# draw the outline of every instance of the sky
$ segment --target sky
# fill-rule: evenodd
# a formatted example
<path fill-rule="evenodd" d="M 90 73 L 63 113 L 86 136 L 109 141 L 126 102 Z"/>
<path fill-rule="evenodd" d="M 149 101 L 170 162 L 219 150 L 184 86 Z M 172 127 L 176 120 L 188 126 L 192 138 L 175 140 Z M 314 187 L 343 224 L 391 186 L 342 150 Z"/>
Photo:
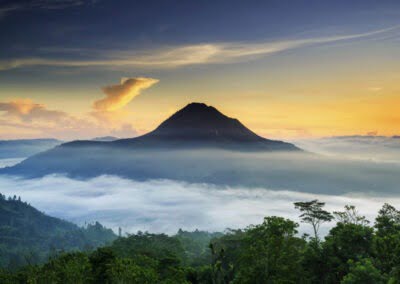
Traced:
<path fill-rule="evenodd" d="M 328 0 L 204 1 L 46 0 L 0 0 L 0 122 L 0 139 L 34 138 L 51 137 L 65 140 L 82 139 L 108 135 L 123 137 L 136 136 L 150 131 L 166 118 L 190 102 L 203 102 L 216 107 L 228 116 L 237 118 L 261 136 L 279 139 L 289 139 L 352 135 L 400 135 L 400 59 L 400 1 L 356 1 Z"/>

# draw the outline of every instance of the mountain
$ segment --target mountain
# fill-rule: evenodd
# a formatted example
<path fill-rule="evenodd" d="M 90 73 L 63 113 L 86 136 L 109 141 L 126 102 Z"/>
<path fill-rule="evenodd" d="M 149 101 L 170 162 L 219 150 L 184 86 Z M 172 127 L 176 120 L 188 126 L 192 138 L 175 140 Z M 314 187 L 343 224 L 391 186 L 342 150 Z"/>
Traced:
<path fill-rule="evenodd" d="M 97 143 L 91 143 L 91 141 L 76 141 L 64 144 L 65 147 L 72 146 L 86 146 L 90 145 L 97 146 L 121 147 L 136 148 L 166 148 L 170 149 L 205 148 L 215 148 L 229 150 L 254 151 L 299 151 L 301 150 L 292 144 L 263 138 L 259 136 L 247 128 L 238 120 L 226 116 L 213 107 L 202 103 L 191 103 L 160 124 L 155 130 L 145 135 L 138 137 L 126 139 L 120 139 L 106 145 Z"/>
<path fill-rule="evenodd" d="M 238 166 L 244 163 L 243 157 L 239 157 L 241 153 L 274 153 L 278 152 L 301 153 L 304 152 L 292 144 L 263 138 L 254 133 L 237 120 L 226 116 L 213 107 L 198 103 L 192 103 L 177 112 L 158 126 L 154 131 L 139 137 L 128 139 L 122 139 L 110 142 L 92 141 L 76 141 L 63 144 L 45 152 L 33 156 L 12 167 L 0 169 L 1 174 L 21 175 L 27 177 L 38 177 L 53 173 L 66 174 L 70 176 L 82 178 L 93 177 L 105 174 L 111 174 L 140 180 L 165 178 L 201 182 L 218 182 L 228 178 L 219 179 L 219 172 L 223 171 L 226 175 L 231 176 L 231 171 L 238 171 L 229 165 L 223 163 L 232 153 L 236 153 L 239 160 Z M 230 178 L 231 182 L 236 178 Z"/>
<path fill-rule="evenodd" d="M 17 158 L 22 158 L 30 156 L 40 152 L 43 152 L 63 143 L 64 142 L 54 139 L 21 139 L 19 140 L 0 140 L 0 159 Z"/>
<path fill-rule="evenodd" d="M 193 148 L 203 147 L 229 149 L 234 149 L 246 151 L 251 150 L 272 151 L 276 150 L 289 151 L 293 151 L 300 150 L 292 144 L 266 139 L 259 136 L 247 128 L 238 120 L 226 116 L 213 107 L 202 103 L 192 103 L 177 112 L 158 126 L 155 130 L 139 138 L 116 140 L 114 145 L 128 146 L 141 144 L 151 146 L 157 145 L 161 147 L 176 147 L 180 148 L 195 147 Z"/>
<path fill-rule="evenodd" d="M 70 250 L 93 248 L 103 245 L 115 239 L 116 237 L 112 230 L 104 228 L 100 223 L 91 224 L 84 228 L 79 227 L 72 223 L 44 214 L 25 202 L 16 197 L 7 198 L 0 193 L 0 267 L 13 267 L 41 262 L 45 260 L 52 253 L 63 250 L 67 251 Z"/>

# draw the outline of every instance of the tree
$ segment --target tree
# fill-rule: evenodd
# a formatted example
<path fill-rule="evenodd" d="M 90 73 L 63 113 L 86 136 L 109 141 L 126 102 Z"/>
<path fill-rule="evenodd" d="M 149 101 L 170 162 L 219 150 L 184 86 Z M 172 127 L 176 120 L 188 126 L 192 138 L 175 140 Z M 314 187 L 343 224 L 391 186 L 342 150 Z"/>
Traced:
<path fill-rule="evenodd" d="M 343 284 L 357 284 L 361 283 L 366 284 L 373 284 L 386 283 L 380 271 L 375 267 L 370 259 L 362 259 L 362 260 L 355 262 L 353 260 L 349 260 L 350 269 L 349 273 L 345 276 L 341 282 Z"/>
<path fill-rule="evenodd" d="M 109 281 L 107 272 L 108 266 L 112 264 L 115 260 L 116 256 L 112 249 L 108 247 L 103 247 L 105 248 L 100 248 L 96 250 L 96 251 L 92 253 L 89 259 L 91 264 L 93 277 L 94 277 L 94 281 L 97 283 L 105 283 Z"/>
<path fill-rule="evenodd" d="M 391 275 L 400 275 L 399 271 L 400 267 L 400 212 L 394 207 L 386 203 L 379 211 L 378 215 L 376 218 L 374 226 L 376 230 L 374 238 L 374 249 L 377 261 L 377 265 L 382 271 L 384 273 Z M 395 276 L 400 281 L 400 277 Z"/>
<path fill-rule="evenodd" d="M 366 218 L 365 216 L 360 216 L 355 206 L 351 205 L 345 205 L 345 210 L 343 211 L 334 211 L 333 214 L 338 221 L 339 222 L 346 224 L 367 225 L 370 223 Z"/>
<path fill-rule="evenodd" d="M 318 244 L 319 241 L 318 233 L 321 224 L 325 222 L 330 222 L 334 218 L 330 212 L 323 210 L 325 203 L 317 200 L 313 200 L 308 202 L 295 202 L 294 204 L 296 209 L 299 209 L 302 213 L 300 216 L 302 222 L 311 224 L 313 228 L 314 236 Z"/>
<path fill-rule="evenodd" d="M 348 274 L 350 269 L 349 259 L 356 262 L 362 259 L 371 258 L 373 257 L 373 238 L 374 232 L 372 228 L 367 226 L 362 225 L 339 223 L 333 228 L 332 228 L 322 244 L 322 253 L 324 260 L 326 275 L 324 280 L 328 283 L 336 283 L 342 280 L 344 276 Z"/>
<path fill-rule="evenodd" d="M 236 276 L 235 277 L 233 283 L 253 283 L 257 284 L 268 283 L 295 283 L 301 279 L 304 274 L 301 264 L 301 255 L 306 243 L 303 239 L 296 237 L 298 224 L 290 220 L 275 216 L 265 218 L 262 224 L 248 229 L 244 240 L 244 244 Z"/>
<path fill-rule="evenodd" d="M 64 253 L 53 259 L 52 259 L 41 268 L 37 279 L 38 283 L 63 283 L 67 284 L 78 283 L 87 283 L 92 280 L 89 273 L 91 266 L 87 255 L 81 252 L 76 252 L 72 253 Z"/>
<path fill-rule="evenodd" d="M 158 282 L 158 278 L 157 273 L 153 268 L 149 267 L 142 267 L 136 264 L 133 259 L 123 258 L 118 258 L 108 265 L 107 270 L 107 278 L 111 283 L 122 284 L 136 284 L 150 284 Z"/>

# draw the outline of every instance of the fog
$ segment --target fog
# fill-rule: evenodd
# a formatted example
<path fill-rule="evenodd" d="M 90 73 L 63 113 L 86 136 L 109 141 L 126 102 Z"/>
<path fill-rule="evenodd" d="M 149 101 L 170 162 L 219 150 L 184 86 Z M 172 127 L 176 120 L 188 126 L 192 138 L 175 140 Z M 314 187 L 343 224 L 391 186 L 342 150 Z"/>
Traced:
<path fill-rule="evenodd" d="M 293 207 L 293 202 L 309 200 L 316 198 L 327 203 L 327 210 L 341 210 L 345 204 L 353 204 L 360 208 L 360 212 L 372 220 L 383 203 L 389 201 L 394 205 L 399 205 L 400 197 L 382 198 L 376 196 L 347 194 L 339 196 L 334 196 L 319 194 L 311 194 L 296 192 L 289 189 L 277 191 L 273 189 L 259 188 L 228 187 L 214 186 L 206 184 L 195 184 L 166 180 L 155 180 L 143 182 L 134 181 L 113 176 L 103 176 L 83 181 L 53 175 L 42 178 L 29 180 L 9 177 L 0 177 L 0 187 L 3 194 L 20 196 L 34 206 L 50 215 L 63 218 L 81 224 L 88 222 L 99 221 L 105 225 L 114 229 L 122 226 L 123 231 L 132 233 L 138 231 L 163 232 L 171 234 L 176 232 L 180 228 L 187 230 L 202 230 L 219 231 L 229 228 L 243 228 L 251 224 L 259 224 L 266 215 L 278 215 L 297 220 L 298 213 Z M 309 232 L 309 227 L 302 225 L 300 232 Z M 325 233 L 329 225 L 322 228 Z"/>
<path fill-rule="evenodd" d="M 5 167 L 14 165 L 24 160 L 24 158 L 10 158 L 6 159 L 0 159 L 0 168 L 4 168 Z"/>
<path fill-rule="evenodd" d="M 183 181 L 190 183 L 206 183 L 224 186 L 241 186 L 245 188 L 262 188 L 297 191 L 309 193 L 339 195 L 350 193 L 367 193 L 383 195 L 397 194 L 399 190 L 400 163 L 360 160 L 326 156 L 304 153 L 269 153 L 232 151 L 212 149 L 194 149 L 177 150 L 117 148 L 107 149 L 99 147 L 58 147 L 53 150 L 26 160 L 17 166 L 0 171 L 1 174 L 18 175 L 34 178 L 43 177 L 50 174 L 64 174 L 77 179 L 89 179 L 104 175 L 114 175 L 138 181 L 146 181 L 160 179 Z"/>
<path fill-rule="evenodd" d="M 293 141 L 297 146 L 310 151 L 326 155 L 344 158 L 359 159 L 383 162 L 400 163 L 400 137 L 398 136 L 393 137 L 377 136 L 341 136 L 337 137 L 330 137 L 318 139 L 308 139 Z"/>
<path fill-rule="evenodd" d="M 69 220 L 79 224 L 96 221 L 116 230 L 120 226 L 125 233 L 133 233 L 139 230 L 174 234 L 178 229 L 220 231 L 229 228 L 241 228 L 262 222 L 264 216 L 275 215 L 286 217 L 298 221 L 298 213 L 293 206 L 293 202 L 317 199 L 326 202 L 328 211 L 340 210 L 349 203 L 356 206 L 372 223 L 379 209 L 386 201 L 400 209 L 400 190 L 399 185 L 400 165 L 400 147 L 396 138 L 381 138 L 353 137 L 339 138 L 319 140 L 307 140 L 302 146 L 307 145 L 306 149 L 324 155 L 270 154 L 200 151 L 196 152 L 187 151 L 182 153 L 172 152 L 165 153 L 153 152 L 150 158 L 147 152 L 135 153 L 135 165 L 129 159 L 119 162 L 130 170 L 142 174 L 141 178 L 125 178 L 114 175 L 105 175 L 82 179 L 75 179 L 59 174 L 29 179 L 10 176 L 0 176 L 0 192 L 6 195 L 16 195 L 47 214 Z M 19 162 L 19 159 L 0 160 L 0 167 Z M 310 232 L 308 225 L 301 224 L 300 232 Z M 324 235 L 334 223 L 322 227 Z M 175 178 L 164 178 L 170 176 Z"/>

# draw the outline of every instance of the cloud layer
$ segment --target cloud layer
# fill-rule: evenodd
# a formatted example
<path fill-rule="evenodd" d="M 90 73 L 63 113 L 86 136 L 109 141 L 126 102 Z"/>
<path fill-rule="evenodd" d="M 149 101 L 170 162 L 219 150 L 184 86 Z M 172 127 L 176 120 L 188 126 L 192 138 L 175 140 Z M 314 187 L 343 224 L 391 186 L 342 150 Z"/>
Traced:
<path fill-rule="evenodd" d="M 338 35 L 323 37 L 274 41 L 269 41 L 253 43 L 228 42 L 226 43 L 204 43 L 189 45 L 185 45 L 135 52 L 127 51 L 111 52 L 104 54 L 97 59 L 92 60 L 78 59 L 53 59 L 38 57 L 8 59 L 0 60 L 0 70 L 4 70 L 32 66 L 80 67 L 123 67 L 154 68 L 173 68 L 190 65 L 217 63 L 228 63 L 254 59 L 255 58 L 271 55 L 288 50 L 316 45 L 332 43 L 340 41 L 353 40 L 367 38 L 396 31 L 400 28 L 397 26 L 389 28 L 362 33 L 346 35 Z"/>
<path fill-rule="evenodd" d="M 102 90 L 106 95 L 106 98 L 94 102 L 93 106 L 95 110 L 102 111 L 115 111 L 120 109 L 127 105 L 129 102 L 137 96 L 144 90 L 159 82 L 159 80 L 151 78 L 141 77 L 134 78 L 123 78 L 120 84 L 103 87 Z"/>
<path fill-rule="evenodd" d="M 292 190 L 280 191 L 262 188 L 254 189 L 239 187 L 221 187 L 204 184 L 194 184 L 165 180 L 156 180 L 144 182 L 131 181 L 113 176 L 103 176 L 86 181 L 73 180 L 62 176 L 48 176 L 40 179 L 28 180 L 0 177 L 0 183 L 1 193 L 8 195 L 20 195 L 25 200 L 46 213 L 80 223 L 97 220 L 115 229 L 121 226 L 125 232 L 133 233 L 139 230 L 147 230 L 153 232 L 175 233 L 179 228 L 190 230 L 200 229 L 204 230 L 219 231 L 229 228 L 242 228 L 248 225 L 260 223 L 265 215 L 278 215 L 297 220 L 298 213 L 293 207 L 293 202 L 303 200 L 310 200 L 316 198 L 327 202 L 327 209 L 331 211 L 342 209 L 345 204 L 355 204 L 359 209 L 360 213 L 366 215 L 372 222 L 376 213 L 383 203 L 389 201 L 394 205 L 399 204 L 400 197 L 394 197 L 389 200 L 365 195 L 353 196 L 349 195 L 337 196 L 300 193 Z M 300 229 L 304 232 L 308 232 L 309 228 L 303 225 Z M 324 228 L 325 233 L 329 225 Z"/>
<path fill-rule="evenodd" d="M 400 138 L 396 137 L 376 136 L 376 133 L 368 133 L 368 135 L 342 136 L 332 137 L 328 137 L 317 139 L 306 139 L 293 141 L 297 145 L 304 149 L 317 153 L 339 157 L 368 160 L 378 162 L 394 163 L 399 164 L 400 162 Z"/>

